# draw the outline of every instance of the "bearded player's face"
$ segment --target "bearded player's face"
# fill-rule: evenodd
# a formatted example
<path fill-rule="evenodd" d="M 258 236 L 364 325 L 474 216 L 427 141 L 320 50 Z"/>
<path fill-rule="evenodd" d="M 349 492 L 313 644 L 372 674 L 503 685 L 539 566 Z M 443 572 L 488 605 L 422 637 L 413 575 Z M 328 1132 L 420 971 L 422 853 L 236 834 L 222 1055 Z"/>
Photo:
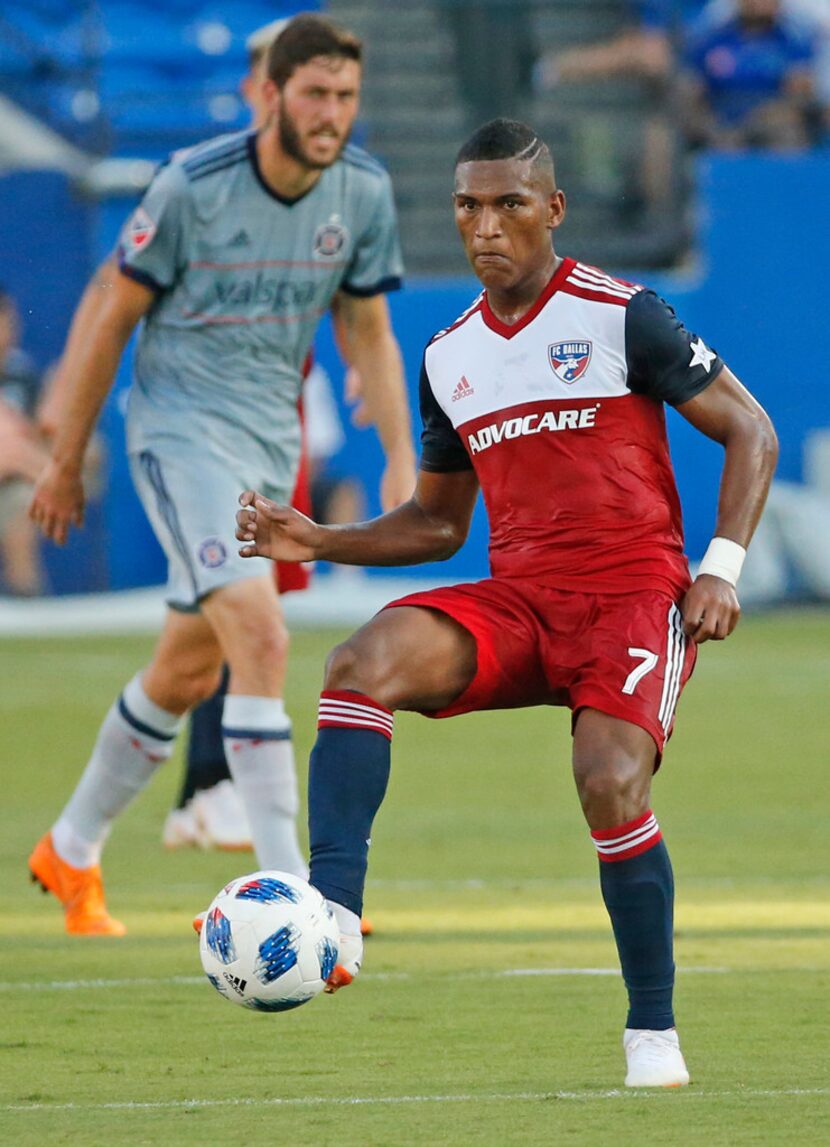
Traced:
<path fill-rule="evenodd" d="M 281 146 L 289 156 L 310 169 L 324 169 L 336 161 L 347 141 L 358 109 L 361 75 L 360 65 L 356 61 L 340 57 L 320 56 L 297 68 L 276 97 L 277 121 Z"/>
<path fill-rule="evenodd" d="M 457 166 L 454 192 L 455 218 L 469 260 L 479 280 L 487 287 L 508 289 L 519 284 L 549 263 L 551 255 L 551 232 L 559 225 L 564 215 L 565 205 L 563 193 L 554 189 L 552 180 L 538 175 L 531 162 L 518 159 L 463 162 Z"/>

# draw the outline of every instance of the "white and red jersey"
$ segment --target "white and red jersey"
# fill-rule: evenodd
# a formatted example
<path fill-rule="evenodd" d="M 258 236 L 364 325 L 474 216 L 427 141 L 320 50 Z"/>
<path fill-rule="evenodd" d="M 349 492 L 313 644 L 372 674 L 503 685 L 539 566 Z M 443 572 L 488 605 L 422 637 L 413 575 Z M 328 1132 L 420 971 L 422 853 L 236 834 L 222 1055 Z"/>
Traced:
<path fill-rule="evenodd" d="M 531 310 L 513 325 L 504 324 L 491 312 L 485 291 L 455 324 L 438 334 L 426 348 L 421 380 L 422 468 L 435 473 L 475 468 L 490 522 L 490 559 L 493 576 L 534 578 L 561 589 L 611 594 L 655 587 L 678 597 L 689 584 L 689 572 L 683 548 L 681 511 L 668 449 L 663 403 L 682 404 L 704 389 L 723 367 L 721 359 L 678 321 L 671 307 L 651 291 L 565 258 Z"/>

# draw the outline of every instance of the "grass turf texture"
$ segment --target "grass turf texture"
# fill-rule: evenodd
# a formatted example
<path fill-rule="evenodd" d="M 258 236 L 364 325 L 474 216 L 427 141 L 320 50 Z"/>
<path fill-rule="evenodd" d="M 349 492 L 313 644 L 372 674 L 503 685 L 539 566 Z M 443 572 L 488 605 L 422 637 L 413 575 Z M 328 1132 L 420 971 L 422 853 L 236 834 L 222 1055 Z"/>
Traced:
<path fill-rule="evenodd" d="M 227 879 L 256 866 L 248 856 L 163 852 L 159 842 L 162 820 L 179 782 L 178 756 L 119 823 L 104 858 L 109 904 L 131 929 L 125 940 L 67 938 L 56 904 L 27 883 L 24 858 L 67 797 L 112 695 L 148 655 L 152 644 L 142 639 L 1 641 L 4 776 L 3 886 L 0 892 L 0 1141 L 23 1145 L 253 1144 L 434 1145 L 656 1143 L 686 1145 L 830 1143 L 828 881 L 826 696 L 830 670 L 830 613 L 802 611 L 747 617 L 729 643 L 704 647 L 653 797 L 672 854 L 678 886 L 678 1020 L 694 1084 L 677 1092 L 624 1092 L 620 1041 L 625 1009 L 610 930 L 598 894 L 595 858 L 570 781 L 568 716 L 556 709 L 480 715 L 437 724 L 405 714 L 397 720 L 392 783 L 376 826 L 366 907 L 379 932 L 368 944 L 365 972 L 355 987 L 282 1016 L 251 1014 L 227 1003 L 202 979 L 190 918 Z M 311 745 L 323 657 L 337 634 L 296 634 L 288 695 L 301 766 Z"/>

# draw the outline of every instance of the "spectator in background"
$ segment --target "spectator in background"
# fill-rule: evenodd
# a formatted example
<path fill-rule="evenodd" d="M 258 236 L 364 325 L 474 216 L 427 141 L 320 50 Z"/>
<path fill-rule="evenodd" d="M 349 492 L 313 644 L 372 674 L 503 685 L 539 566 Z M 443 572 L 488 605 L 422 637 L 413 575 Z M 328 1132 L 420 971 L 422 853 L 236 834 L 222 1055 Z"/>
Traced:
<path fill-rule="evenodd" d="M 578 44 L 561 51 L 554 48 L 540 55 L 534 70 L 534 85 L 538 93 L 551 92 L 560 84 L 589 83 L 616 78 L 634 78 L 644 83 L 647 112 L 643 127 L 642 158 L 635 191 L 651 215 L 670 212 L 677 192 L 679 167 L 676 161 L 678 138 L 676 119 L 670 104 L 671 80 L 674 74 L 675 45 L 681 26 L 698 16 L 705 0 L 630 0 L 623 28 L 615 35 L 586 44 Z"/>
<path fill-rule="evenodd" d="M 800 150 L 810 145 L 810 126 L 815 107 L 814 67 L 818 40 L 810 27 L 785 15 L 782 0 L 737 0 L 733 11 L 714 19 L 691 37 L 684 52 L 690 100 L 683 102 L 688 112 L 687 131 L 691 144 L 728 150 L 767 148 L 779 150 Z"/>
<path fill-rule="evenodd" d="M 625 26 L 614 36 L 586 44 L 580 44 L 561 51 L 554 48 L 542 54 L 534 70 L 534 82 L 538 91 L 550 91 L 559 83 L 586 82 L 620 76 L 633 76 L 662 84 L 670 73 L 673 58 L 671 4 L 657 0 L 630 0 Z M 696 9 L 702 7 L 702 0 L 697 0 Z"/>
<path fill-rule="evenodd" d="M 2 564 L 3 588 L 16 595 L 31 596 L 42 593 L 44 581 L 37 530 L 27 513 L 33 483 L 48 459 L 48 454 L 33 417 L 38 403 L 39 378 L 32 362 L 19 346 L 20 325 L 17 307 L 9 294 L 0 287 L 0 560 Z"/>

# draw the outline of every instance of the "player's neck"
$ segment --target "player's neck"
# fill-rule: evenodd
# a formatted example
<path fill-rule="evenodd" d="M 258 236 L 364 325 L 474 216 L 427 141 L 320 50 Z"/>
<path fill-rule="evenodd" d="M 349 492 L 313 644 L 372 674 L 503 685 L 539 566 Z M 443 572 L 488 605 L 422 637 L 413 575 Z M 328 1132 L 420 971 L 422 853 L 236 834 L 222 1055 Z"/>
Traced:
<path fill-rule="evenodd" d="M 273 120 L 256 135 L 256 148 L 257 162 L 261 178 L 274 193 L 283 199 L 295 199 L 301 197 L 315 185 L 323 172 L 318 168 L 310 168 L 287 153 L 282 147 L 276 125 Z"/>
<path fill-rule="evenodd" d="M 486 288 L 487 299 L 490 309 L 498 320 L 507 325 L 512 325 L 521 320 L 535 304 L 564 260 L 552 251 L 550 263 L 509 288 Z"/>

